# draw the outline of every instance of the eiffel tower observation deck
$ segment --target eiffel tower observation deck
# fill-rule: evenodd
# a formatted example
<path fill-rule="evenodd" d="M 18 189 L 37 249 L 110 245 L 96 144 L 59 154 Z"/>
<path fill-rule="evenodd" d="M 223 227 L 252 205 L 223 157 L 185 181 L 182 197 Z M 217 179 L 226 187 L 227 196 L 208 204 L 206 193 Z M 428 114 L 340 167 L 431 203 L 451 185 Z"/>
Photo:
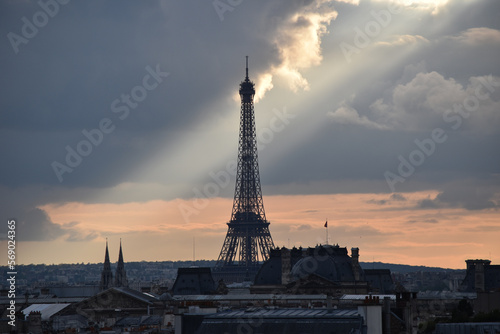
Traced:
<path fill-rule="evenodd" d="M 264 208 L 260 181 L 258 161 L 255 119 L 253 100 L 255 93 L 254 83 L 249 79 L 248 72 L 248 55 L 246 61 L 246 77 L 240 84 L 239 92 L 241 100 L 241 107 L 237 169 L 235 191 L 231 219 L 228 223 L 228 231 L 214 270 L 214 278 L 223 279 L 226 283 L 233 282 L 240 282 L 246 280 L 253 280 L 263 261 L 268 260 L 270 251 L 274 246 Z"/>

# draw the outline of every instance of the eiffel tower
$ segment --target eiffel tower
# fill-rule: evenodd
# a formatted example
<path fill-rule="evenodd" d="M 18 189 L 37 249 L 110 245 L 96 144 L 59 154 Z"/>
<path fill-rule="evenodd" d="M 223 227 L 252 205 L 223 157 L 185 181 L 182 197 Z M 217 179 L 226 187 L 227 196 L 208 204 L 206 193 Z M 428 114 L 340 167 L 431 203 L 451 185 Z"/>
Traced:
<path fill-rule="evenodd" d="M 237 169 L 235 191 L 231 219 L 228 223 L 228 231 L 214 270 L 214 276 L 218 279 L 223 279 L 227 282 L 240 282 L 244 280 L 252 280 L 263 262 L 269 258 L 270 251 L 274 246 L 269 230 L 269 223 L 266 219 L 263 203 L 258 164 L 257 145 L 253 98 L 255 94 L 254 83 L 248 78 L 248 55 L 246 61 L 246 75 L 245 80 L 241 82 L 239 92 L 241 100 L 241 109 Z"/>

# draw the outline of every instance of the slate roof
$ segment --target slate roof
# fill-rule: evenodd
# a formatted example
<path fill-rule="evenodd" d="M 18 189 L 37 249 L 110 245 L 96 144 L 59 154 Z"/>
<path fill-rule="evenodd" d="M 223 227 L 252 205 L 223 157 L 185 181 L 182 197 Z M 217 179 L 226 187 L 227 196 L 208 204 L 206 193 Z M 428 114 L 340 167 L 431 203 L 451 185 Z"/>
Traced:
<path fill-rule="evenodd" d="M 246 309 L 231 310 L 210 315 L 205 318 L 212 319 L 235 319 L 248 318 L 250 317 L 255 318 L 257 317 L 270 319 L 291 318 L 330 318 L 353 317 L 358 317 L 359 315 L 356 309 L 323 309 L 325 308 L 317 309 L 276 309 L 254 308 Z"/>
<path fill-rule="evenodd" d="M 344 295 L 339 299 L 344 300 L 365 300 L 366 297 L 378 297 L 381 302 L 385 297 L 389 297 L 392 301 L 395 301 L 396 299 L 396 295 L 390 294 L 348 294 Z"/>
<path fill-rule="evenodd" d="M 500 333 L 500 322 L 492 323 L 440 323 L 436 324 L 436 328 L 435 333 L 438 334 L 445 334 L 468 333 Z"/>
<path fill-rule="evenodd" d="M 280 294 L 243 294 L 233 295 L 227 294 L 229 295 L 178 295 L 173 297 L 174 300 L 181 301 L 220 301 L 259 300 L 291 300 L 327 300 L 327 294 L 302 295 Z"/>
<path fill-rule="evenodd" d="M 130 316 L 119 319 L 115 324 L 116 327 L 132 327 L 149 326 L 160 325 L 162 321 L 162 317 L 159 315 L 152 315 L 150 316 Z"/>
<path fill-rule="evenodd" d="M 131 289 L 127 287 L 115 287 L 108 289 L 110 290 L 114 290 L 129 296 L 133 298 L 149 304 L 151 305 L 155 302 L 159 301 L 159 299 L 154 296 L 150 294 L 143 293 L 139 291 Z"/>
<path fill-rule="evenodd" d="M 71 304 L 65 303 L 63 304 L 33 304 L 23 310 L 22 311 L 26 317 L 32 312 L 39 312 L 41 313 L 42 321 L 48 321 L 52 316 L 65 308 Z"/>
<path fill-rule="evenodd" d="M 211 269 L 207 267 L 194 267 L 190 268 L 178 268 L 178 273 L 172 289 L 174 295 L 187 295 L 206 294 L 210 294 L 215 292 L 215 284 L 214 280 L 212 276 Z"/>
<path fill-rule="evenodd" d="M 290 250 L 290 262 L 291 268 L 290 273 L 292 282 L 313 274 L 323 278 L 331 282 L 339 282 L 354 281 L 354 275 L 352 259 L 348 254 L 347 248 L 336 245 L 321 245 L 314 248 L 294 249 Z M 270 257 L 262 266 L 256 276 L 254 285 L 278 285 L 282 283 L 282 252 L 288 250 L 280 249 L 275 249 L 271 251 Z M 362 277 L 364 272 L 360 270 Z"/>
<path fill-rule="evenodd" d="M 242 330 L 244 326 L 248 332 L 258 333 L 289 334 L 315 333 L 358 334 L 364 333 L 363 318 L 353 309 L 344 309 L 340 310 L 328 309 L 273 309 L 251 308 L 253 309 L 235 310 L 231 310 L 205 316 L 196 332 L 198 334 L 235 333 Z"/>

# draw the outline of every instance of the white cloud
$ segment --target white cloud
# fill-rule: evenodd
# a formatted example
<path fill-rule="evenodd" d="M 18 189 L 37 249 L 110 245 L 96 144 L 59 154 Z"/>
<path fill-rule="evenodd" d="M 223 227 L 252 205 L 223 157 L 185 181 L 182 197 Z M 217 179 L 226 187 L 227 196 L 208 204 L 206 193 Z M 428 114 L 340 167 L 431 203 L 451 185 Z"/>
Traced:
<path fill-rule="evenodd" d="M 427 73 L 418 73 L 409 83 L 396 85 L 388 101 L 379 98 L 371 104 L 370 108 L 378 123 L 390 124 L 394 128 L 408 130 L 429 130 L 437 126 L 445 124 L 444 117 L 451 112 L 456 112 L 458 105 L 464 109 L 475 109 L 470 112 L 464 110 L 460 127 L 464 124 L 464 129 L 485 132 L 496 132 L 500 124 L 500 116 L 498 112 L 500 105 L 499 93 L 494 91 L 500 89 L 496 85 L 499 79 L 487 76 L 469 78 L 468 84 L 464 86 L 451 77 L 447 79 L 441 74 L 434 71 Z M 494 92 L 489 92 L 484 83 L 493 80 L 492 84 L 487 86 Z M 481 96 L 480 100 L 477 96 Z"/>
<path fill-rule="evenodd" d="M 410 35 L 406 34 L 408 35 L 395 35 L 391 36 L 388 40 L 384 41 L 377 42 L 376 45 L 387 46 L 399 46 L 416 44 L 421 43 L 429 43 L 429 40 L 422 36 L 418 35 Z"/>
<path fill-rule="evenodd" d="M 333 122 L 340 124 L 350 124 L 359 125 L 368 128 L 384 130 L 389 128 L 385 125 L 374 122 L 370 120 L 365 116 L 360 116 L 358 112 L 353 107 L 348 106 L 344 101 L 341 106 L 336 110 L 332 112 L 328 112 L 327 115 Z"/>
<path fill-rule="evenodd" d="M 409 7 L 413 9 L 417 9 L 421 10 L 430 11 L 432 15 L 438 14 L 442 7 L 444 7 L 450 0 L 374 0 L 377 2 L 387 2 L 402 6 Z"/>
<path fill-rule="evenodd" d="M 485 27 L 479 27 L 477 28 L 471 28 L 466 30 L 455 36 L 449 37 L 453 40 L 458 41 L 459 43 L 471 46 L 485 45 L 498 44 L 500 43 L 500 31 L 498 30 Z"/>
<path fill-rule="evenodd" d="M 257 98 L 263 97 L 264 93 L 272 88 L 272 79 L 275 75 L 281 77 L 288 82 L 289 88 L 294 92 L 300 89 L 309 90 L 309 84 L 300 71 L 320 64 L 322 60 L 321 47 L 321 37 L 328 32 L 327 27 L 333 19 L 337 17 L 337 12 L 330 6 L 326 0 L 317 0 L 301 8 L 296 12 L 291 14 L 280 23 L 271 38 L 274 45 L 279 55 L 280 62 L 276 65 L 273 65 L 261 79 L 259 83 L 259 94 Z"/>
<path fill-rule="evenodd" d="M 359 5 L 359 0 L 338 0 L 336 1 L 341 2 L 348 3 L 354 5 Z"/>

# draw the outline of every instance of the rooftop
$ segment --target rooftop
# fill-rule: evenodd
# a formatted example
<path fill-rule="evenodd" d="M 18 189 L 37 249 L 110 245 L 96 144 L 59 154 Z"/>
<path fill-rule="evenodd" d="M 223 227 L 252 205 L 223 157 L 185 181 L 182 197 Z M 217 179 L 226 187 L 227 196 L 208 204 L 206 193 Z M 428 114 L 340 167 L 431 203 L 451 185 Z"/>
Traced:
<path fill-rule="evenodd" d="M 239 319 L 251 317 L 255 319 L 255 317 L 270 319 L 295 318 L 331 318 L 354 317 L 359 317 L 357 309 L 275 309 L 253 308 L 248 309 L 231 310 L 207 316 L 210 319 Z"/>
<path fill-rule="evenodd" d="M 60 311 L 70 305 L 71 304 L 65 303 L 63 304 L 33 304 L 23 310 L 24 315 L 27 316 L 32 312 L 40 312 L 42 320 L 45 321 L 49 320 L 52 316 Z"/>

